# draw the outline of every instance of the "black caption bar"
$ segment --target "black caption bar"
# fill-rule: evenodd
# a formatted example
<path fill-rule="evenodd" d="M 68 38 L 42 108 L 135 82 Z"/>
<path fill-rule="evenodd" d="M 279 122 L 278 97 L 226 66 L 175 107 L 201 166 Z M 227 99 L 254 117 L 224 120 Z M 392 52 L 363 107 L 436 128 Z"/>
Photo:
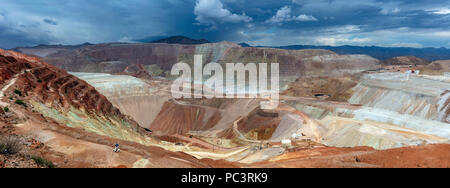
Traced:
<path fill-rule="evenodd" d="M 177 184 L 182 185 L 192 184 L 193 185 L 206 185 L 210 186 L 217 185 L 233 185 L 237 184 L 248 185 L 256 185 L 260 184 L 269 185 L 273 182 L 273 174 L 271 169 L 179 169 L 176 174 L 176 178 Z"/>
<path fill-rule="evenodd" d="M 364 187 L 361 182 L 369 183 L 375 187 L 384 187 L 386 183 L 400 182 L 402 186 L 408 182 L 418 183 L 420 182 L 433 183 L 431 182 L 439 183 L 442 181 L 431 181 L 425 178 L 427 174 L 434 177 L 430 180 L 443 179 L 449 173 L 421 173 L 418 171 L 403 169 L 392 169 L 388 170 L 378 169 L 28 169 L 29 173 L 17 171 L 19 169 L 0 169 L 0 180 L 11 180 L 19 174 L 32 174 L 32 176 L 27 176 L 26 181 L 19 181 L 15 184 L 19 185 L 26 184 L 32 185 L 44 181 L 62 180 L 74 187 L 86 187 L 87 184 L 93 187 L 122 187 L 126 188 L 139 187 L 160 187 L 164 188 L 179 187 L 226 187 L 231 188 L 244 187 L 249 188 L 255 186 L 267 186 L 278 188 L 284 185 L 297 185 L 295 187 L 305 186 L 311 183 L 323 185 L 330 184 L 330 186 L 351 186 Z M 393 172 L 390 176 L 387 171 Z M 60 187 L 60 184 L 54 184 Z"/>

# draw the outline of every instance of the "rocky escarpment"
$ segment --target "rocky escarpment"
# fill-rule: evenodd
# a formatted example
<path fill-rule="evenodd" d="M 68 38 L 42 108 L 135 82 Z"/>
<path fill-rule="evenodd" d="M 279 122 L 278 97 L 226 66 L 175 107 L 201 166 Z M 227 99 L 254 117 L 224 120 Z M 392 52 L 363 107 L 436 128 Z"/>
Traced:
<path fill-rule="evenodd" d="M 188 105 L 178 104 L 170 102 L 166 102 L 163 106 L 161 110 L 156 118 L 151 124 L 151 129 L 157 134 L 165 135 L 178 134 L 182 135 L 187 133 L 191 131 L 205 131 L 215 126 L 222 117 L 219 111 L 215 109 L 203 107 L 199 107 Z"/>
<path fill-rule="evenodd" d="M 445 111 L 447 105 L 448 95 L 445 91 L 445 89 L 450 88 L 450 83 L 444 81 L 434 80 L 429 78 L 413 77 L 409 80 L 406 80 L 406 74 L 388 73 L 383 74 L 367 75 L 354 89 L 354 95 L 349 100 L 350 103 L 357 104 L 362 104 L 369 107 L 378 108 L 393 111 L 398 113 L 411 115 L 430 120 L 435 120 L 440 121 L 446 119 L 447 113 L 444 117 L 437 112 Z"/>
<path fill-rule="evenodd" d="M 444 74 L 442 73 L 450 72 L 450 60 L 443 60 L 441 61 L 435 61 L 425 67 L 421 68 L 422 75 L 423 74 L 440 75 Z"/>
<path fill-rule="evenodd" d="M 165 102 L 155 119 L 151 124 L 149 128 L 157 134 L 165 135 L 180 134 L 197 134 L 222 137 L 223 135 L 223 131 L 230 130 L 237 120 L 243 117 L 247 117 L 259 107 L 259 100 L 247 99 L 240 99 L 218 100 L 213 99 L 209 100 L 204 100 L 202 105 L 199 101 L 193 102 L 172 100 Z M 256 126 L 246 130 L 250 131 L 258 127 L 258 125 L 254 125 Z M 247 123 L 244 123 L 245 125 L 240 124 L 240 128 L 246 127 Z"/>
<path fill-rule="evenodd" d="M 325 50 L 288 50 L 264 48 L 244 48 L 231 42 L 221 42 L 196 45 L 162 44 L 146 44 L 148 43 L 134 44 L 114 43 L 84 46 L 76 49 L 52 51 L 54 53 L 34 53 L 31 49 L 26 49 L 28 53 L 42 57 L 45 61 L 64 69 L 73 72 L 83 72 L 114 73 L 125 72 L 136 66 L 141 67 L 149 72 L 153 72 L 154 66 L 162 70 L 164 76 L 168 74 L 174 64 L 180 62 L 184 62 L 193 65 L 194 55 L 199 54 L 203 55 L 204 63 L 214 62 L 221 63 L 280 63 L 280 75 L 283 77 L 320 76 L 339 75 L 358 72 L 379 68 L 379 63 L 376 59 L 363 55 L 339 55 L 333 52 Z"/>
<path fill-rule="evenodd" d="M 438 103 L 438 119 L 445 122 L 450 123 L 450 90 L 446 90 L 446 91 L 442 93 L 440 97 L 441 97 Z"/>
<path fill-rule="evenodd" d="M 384 65 L 427 65 L 432 63 L 424 59 L 413 56 L 398 56 L 400 57 L 395 57 L 385 60 L 381 62 Z"/>
<path fill-rule="evenodd" d="M 109 73 L 125 72 L 128 66 L 138 64 L 145 65 L 156 64 L 164 70 L 170 70 L 171 66 L 178 62 L 178 54 L 193 54 L 195 51 L 195 46 L 187 45 L 189 46 L 162 44 L 127 44 L 114 43 L 110 44 L 103 44 L 85 47 L 68 51 L 62 51 L 43 57 L 45 61 L 64 69 L 73 72 L 86 72 Z"/>
<path fill-rule="evenodd" d="M 346 73 L 350 73 L 361 72 L 367 70 L 379 68 L 379 63 L 376 59 L 363 55 L 339 55 L 333 52 L 325 50 L 286 50 L 262 48 L 245 48 L 237 47 L 227 50 L 222 61 L 226 63 L 236 62 L 249 63 L 253 62 L 260 63 L 280 63 L 280 77 L 308 77 L 333 76 L 340 76 Z"/>
<path fill-rule="evenodd" d="M 36 59 L 31 62 L 18 56 L 13 53 L 4 51 L 0 51 L 1 70 L 1 84 L 16 77 L 17 79 L 14 85 L 15 90 L 27 95 L 31 96 L 35 99 L 39 99 L 39 102 L 45 103 L 57 107 L 62 107 L 66 108 L 71 105 L 78 108 L 84 108 L 88 111 L 93 111 L 106 115 L 116 115 L 120 116 L 120 111 L 112 106 L 112 104 L 101 94 L 96 91 L 95 88 L 74 76 L 43 62 Z"/>
<path fill-rule="evenodd" d="M 335 136 L 329 136 L 325 144 L 334 146 L 353 145 L 353 146 L 362 145 L 370 146 L 383 149 L 395 147 L 402 147 L 406 145 L 418 145 L 430 143 L 438 143 L 447 142 L 450 137 L 450 125 L 448 120 L 449 114 L 449 97 L 447 88 L 450 88 L 450 83 L 429 76 L 425 77 L 421 76 L 413 76 L 409 79 L 406 79 L 406 74 L 398 73 L 382 73 L 378 74 L 372 74 L 364 76 L 360 83 L 354 89 L 352 97 L 348 100 L 351 104 L 362 105 L 360 109 L 338 109 L 338 117 L 328 116 L 322 119 L 321 123 L 336 132 L 327 134 Z M 336 139 L 335 135 L 346 135 L 348 136 Z"/>
<path fill-rule="evenodd" d="M 309 98 L 286 97 L 290 100 L 288 104 L 305 113 L 318 121 L 323 128 L 321 133 L 322 137 L 320 143 L 330 146 L 344 147 L 369 146 L 378 149 L 384 149 L 433 143 L 446 143 L 450 137 L 450 125 L 448 121 L 450 97 L 448 90 L 450 82 L 441 76 L 419 75 L 413 75 L 408 79 L 405 73 L 377 73 L 363 75 L 360 80 L 356 80 L 356 86 L 343 93 L 331 91 L 330 95 L 326 100 L 332 100 L 337 95 L 342 97 L 340 102 L 327 101 L 317 96 L 314 102 L 308 103 Z M 316 81 L 315 87 L 310 87 L 316 90 L 315 92 L 320 92 L 321 85 L 333 84 L 340 85 L 339 82 L 322 79 Z M 299 95 L 309 97 L 307 91 L 301 91 L 301 88 L 308 89 L 311 81 L 293 85 L 300 91 Z M 296 90 L 287 90 L 291 92 Z"/>
<path fill-rule="evenodd" d="M 138 122 L 141 127 L 149 128 L 150 124 L 154 120 L 164 104 L 170 97 L 170 95 L 160 91 L 162 85 L 161 81 L 155 81 L 148 83 L 141 79 L 127 75 L 116 75 L 101 73 L 70 73 L 94 86 L 98 91 L 107 97 L 109 101 L 123 113 L 130 116 Z"/>
<path fill-rule="evenodd" d="M 12 111 L 28 111 L 24 116 L 28 113 L 34 112 L 42 114 L 42 116 L 52 119 L 60 124 L 75 128 L 81 128 L 101 135 L 108 136 L 125 140 L 134 141 L 143 143 L 145 139 L 138 134 L 139 128 L 137 123 L 129 117 L 124 115 L 116 108 L 101 94 L 93 87 L 84 81 L 60 69 L 41 61 L 36 58 L 26 56 L 15 52 L 0 50 L 0 83 L 2 95 L 1 101 L 2 107 L 7 107 Z"/>
<path fill-rule="evenodd" d="M 299 78 L 294 82 L 290 84 L 288 89 L 283 92 L 283 95 L 314 98 L 325 99 L 331 101 L 347 101 L 351 97 L 353 93 L 351 89 L 358 84 L 359 80 L 359 76 L 345 76 L 341 77 L 317 77 L 313 79 L 309 78 Z"/>

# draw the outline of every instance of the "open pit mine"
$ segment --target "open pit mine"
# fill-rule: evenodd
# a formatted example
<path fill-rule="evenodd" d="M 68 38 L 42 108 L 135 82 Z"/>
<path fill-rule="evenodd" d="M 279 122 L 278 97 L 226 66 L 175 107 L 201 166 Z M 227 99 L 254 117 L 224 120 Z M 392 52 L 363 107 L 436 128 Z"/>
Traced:
<path fill-rule="evenodd" d="M 115 43 L 92 45 L 18 48 L 13 51 L 0 50 L 0 130 L 2 135 L 10 137 L 20 143 L 22 149 L 8 158 L 0 156 L 0 167 L 38 167 L 33 161 L 36 156 L 46 161 L 45 165 L 60 167 L 116 167 L 123 168 L 179 167 L 196 168 L 226 167 L 239 168 L 262 167 L 266 168 L 279 167 L 287 168 L 304 167 L 367 167 L 371 168 L 388 167 L 450 167 L 450 61 L 428 62 L 415 57 L 400 57 L 382 61 L 366 55 L 342 55 L 326 50 L 287 50 L 267 48 L 242 47 L 230 42 L 221 42 L 193 45 L 146 43 L 135 44 Z M 278 107 L 268 110 L 261 107 L 262 98 L 226 98 L 176 99 L 172 97 L 171 86 L 176 77 L 170 74 L 172 66 L 180 61 L 194 66 L 194 55 L 202 55 L 204 63 L 214 62 L 223 65 L 227 63 L 279 63 L 280 98 Z"/>

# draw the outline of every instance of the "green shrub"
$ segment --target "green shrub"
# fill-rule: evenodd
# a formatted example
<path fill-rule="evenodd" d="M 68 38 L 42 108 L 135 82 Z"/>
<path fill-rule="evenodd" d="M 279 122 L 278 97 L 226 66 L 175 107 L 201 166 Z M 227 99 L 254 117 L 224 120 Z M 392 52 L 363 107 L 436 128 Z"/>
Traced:
<path fill-rule="evenodd" d="M 22 96 L 22 92 L 19 90 L 15 90 L 14 93 L 20 96 Z"/>
<path fill-rule="evenodd" d="M 40 79 L 36 82 L 41 83 L 42 83 L 42 80 Z"/>
<path fill-rule="evenodd" d="M 9 137 L 1 137 L 0 140 L 0 154 L 8 155 L 12 155 L 18 153 L 21 149 L 21 147 L 20 140 L 16 138 L 8 136 Z"/>
<path fill-rule="evenodd" d="M 21 106 L 27 107 L 27 105 L 24 101 L 20 100 L 16 100 L 15 103 L 19 105 L 23 105 Z"/>
<path fill-rule="evenodd" d="M 38 156 L 32 156 L 31 159 L 35 161 L 36 164 L 42 167 L 49 168 L 55 168 L 56 166 L 50 161 Z"/>
<path fill-rule="evenodd" d="M 4 109 L 4 112 L 9 112 L 9 108 L 8 107 L 4 107 L 3 111 Z"/>
<path fill-rule="evenodd" d="M 158 65 L 154 64 L 146 66 L 146 69 L 149 74 L 153 77 L 159 76 L 163 76 L 162 75 L 164 72 L 165 71 L 161 69 Z"/>

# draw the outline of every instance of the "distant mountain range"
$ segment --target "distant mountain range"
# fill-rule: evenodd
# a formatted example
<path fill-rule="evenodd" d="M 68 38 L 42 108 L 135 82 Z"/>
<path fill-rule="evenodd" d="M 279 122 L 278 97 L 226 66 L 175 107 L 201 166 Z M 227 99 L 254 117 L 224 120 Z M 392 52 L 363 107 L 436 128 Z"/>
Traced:
<path fill-rule="evenodd" d="M 276 48 L 292 50 L 311 49 L 324 49 L 329 50 L 335 52 L 339 54 L 363 54 L 368 55 L 381 60 L 385 60 L 391 58 L 399 56 L 413 56 L 428 60 L 429 61 L 441 60 L 445 60 L 450 59 L 450 49 L 444 48 L 418 48 L 396 47 L 384 47 L 370 46 L 366 47 L 354 46 L 339 46 L 335 47 L 331 46 L 322 46 L 300 45 L 294 45 L 290 46 L 271 47 Z"/>
<path fill-rule="evenodd" d="M 344 55 L 355 54 L 362 54 L 370 56 L 380 60 L 385 60 L 396 57 L 401 56 L 413 56 L 424 59 L 429 61 L 444 60 L 450 60 L 450 49 L 444 48 L 419 48 L 397 47 L 386 47 L 368 46 L 364 47 L 358 46 L 324 46 L 302 45 L 291 45 L 289 46 L 254 46 L 257 47 L 274 48 L 291 50 L 314 49 L 323 49 L 332 51 L 336 53 Z M 136 42 L 148 43 L 162 43 L 173 44 L 196 45 L 200 44 L 211 43 L 211 42 L 205 39 L 193 39 L 183 36 L 171 36 L 173 37 L 155 38 L 148 38 L 144 39 L 136 40 Z M 67 48 L 77 48 L 85 46 L 93 45 L 89 43 L 85 43 L 85 44 L 69 46 L 57 45 L 40 45 L 32 48 L 51 48 L 49 47 L 60 48 L 62 47 Z M 239 43 L 240 46 L 245 47 L 253 47 L 246 43 Z M 19 51 L 17 47 L 14 51 Z"/>
<path fill-rule="evenodd" d="M 252 46 L 246 43 L 241 43 L 237 44 L 240 45 L 242 47 L 252 47 Z"/>
<path fill-rule="evenodd" d="M 177 44 L 189 44 L 187 45 L 196 44 L 202 44 L 209 43 L 211 42 L 205 39 L 192 39 L 187 37 L 181 36 L 174 36 L 172 37 L 166 38 L 152 41 L 151 43 L 160 43 Z"/>
<path fill-rule="evenodd" d="M 87 46 L 93 45 L 95 44 L 87 43 L 86 41 L 86 43 L 75 45 L 66 45 L 58 44 L 54 45 L 42 44 L 36 46 L 30 47 L 18 47 L 8 50 L 11 50 L 19 52 L 21 48 L 22 49 L 26 48 L 30 49 L 32 48 L 36 49 L 40 49 L 57 48 L 74 49 L 75 49 Z"/>
<path fill-rule="evenodd" d="M 254 46 L 256 47 L 275 48 L 291 50 L 316 49 L 323 49 L 332 51 L 339 54 L 364 54 L 381 60 L 385 60 L 396 57 L 401 56 L 413 56 L 424 59 L 430 61 L 442 60 L 446 60 L 450 59 L 450 49 L 444 48 L 419 48 L 397 47 L 386 47 L 368 46 L 364 47 L 358 46 L 351 46 L 347 45 L 343 46 L 324 46 L 302 45 L 291 45 L 289 46 Z M 246 43 L 239 43 L 240 46 L 245 47 L 253 47 Z"/>

